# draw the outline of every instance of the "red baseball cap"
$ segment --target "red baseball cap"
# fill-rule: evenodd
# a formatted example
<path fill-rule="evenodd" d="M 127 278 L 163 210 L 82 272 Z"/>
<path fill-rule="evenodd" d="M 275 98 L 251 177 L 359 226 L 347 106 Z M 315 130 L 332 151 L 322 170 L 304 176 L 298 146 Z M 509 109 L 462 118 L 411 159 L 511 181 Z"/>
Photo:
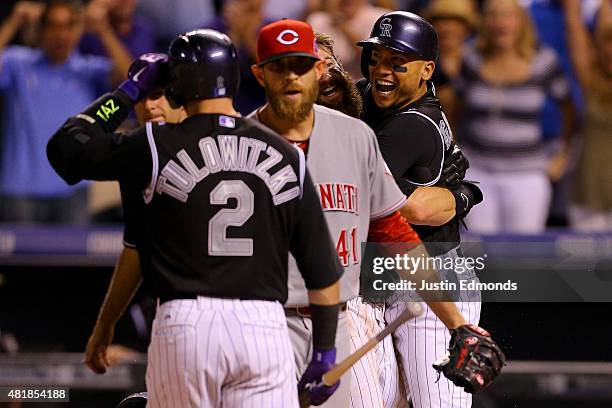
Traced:
<path fill-rule="evenodd" d="M 307 57 L 319 60 L 317 53 L 317 46 L 313 29 L 308 23 L 301 21 L 287 19 L 283 19 L 262 27 L 259 32 L 257 43 L 257 63 L 259 66 L 283 57 L 292 56 L 300 56 Z"/>

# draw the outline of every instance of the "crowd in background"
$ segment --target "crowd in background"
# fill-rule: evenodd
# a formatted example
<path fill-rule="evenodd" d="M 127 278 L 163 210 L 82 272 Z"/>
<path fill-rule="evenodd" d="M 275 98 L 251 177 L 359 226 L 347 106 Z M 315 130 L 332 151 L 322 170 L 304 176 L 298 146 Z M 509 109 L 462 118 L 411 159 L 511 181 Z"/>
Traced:
<path fill-rule="evenodd" d="M 102 93 L 111 89 L 122 80 L 132 59 L 147 51 L 165 51 L 171 39 L 181 32 L 208 27 L 227 33 L 238 47 L 243 76 L 236 107 L 244 115 L 265 103 L 265 94 L 249 70 L 256 58 L 256 34 L 261 26 L 282 17 L 305 19 L 317 30 L 332 35 L 339 58 L 355 80 L 360 79 L 360 50 L 354 43 L 367 37 L 375 20 L 389 9 L 418 12 L 432 23 L 440 36 L 440 53 L 434 84 L 455 136 L 470 161 L 467 178 L 479 181 L 486 200 L 472 210 L 466 224 L 477 233 L 540 233 L 548 226 L 566 226 L 589 231 L 612 230 L 612 2 L 608 0 L 377 0 L 139 0 L 92 0 L 84 4 L 74 0 L 51 0 L 45 3 L 33 1 L 3 1 L 0 7 L 0 89 L 2 93 L 2 113 L 0 117 L 0 223 L 63 223 L 82 224 L 98 221 L 120 221 L 118 188 L 110 182 L 67 186 L 50 168 L 44 150 L 52 131 Z M 124 126 L 136 126 L 135 118 Z M 161 109 L 153 103 L 149 109 Z M 409 128 L 405 139 L 410 143 Z"/>

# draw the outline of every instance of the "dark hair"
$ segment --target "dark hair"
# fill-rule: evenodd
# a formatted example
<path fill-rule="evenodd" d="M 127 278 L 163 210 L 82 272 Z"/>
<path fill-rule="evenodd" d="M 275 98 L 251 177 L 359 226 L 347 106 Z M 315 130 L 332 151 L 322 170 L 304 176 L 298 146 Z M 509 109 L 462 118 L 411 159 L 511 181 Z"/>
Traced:
<path fill-rule="evenodd" d="M 83 3 L 79 0 L 49 0 L 46 5 L 46 6 L 41 15 L 40 20 L 40 25 L 43 26 L 46 24 L 51 10 L 55 7 L 64 7 L 72 9 L 74 12 L 79 13 L 83 10 Z"/>

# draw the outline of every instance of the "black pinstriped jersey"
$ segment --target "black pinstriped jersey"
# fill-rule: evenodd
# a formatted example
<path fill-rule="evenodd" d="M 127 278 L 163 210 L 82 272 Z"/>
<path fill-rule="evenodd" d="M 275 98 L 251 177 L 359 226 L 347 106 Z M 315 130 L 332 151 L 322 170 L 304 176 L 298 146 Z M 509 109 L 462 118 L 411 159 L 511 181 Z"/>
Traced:
<path fill-rule="evenodd" d="M 356 84 L 361 91 L 364 101 L 363 120 L 374 129 L 383 156 L 400 189 L 409 197 L 418 186 L 445 186 L 441 176 L 445 159 L 451 155 L 453 148 L 453 136 L 448 122 L 437 99 L 433 85 L 429 82 L 427 93 L 418 100 L 400 109 L 390 113 L 377 108 L 372 98 L 370 84 L 363 79 Z M 431 254 L 435 255 L 446 252 L 459 241 L 459 222 L 455 219 L 441 226 L 411 225 L 415 230 Z"/>
<path fill-rule="evenodd" d="M 75 154 L 80 158 L 69 165 L 68 178 L 119 179 L 132 200 L 140 189 L 143 203 L 133 207 L 127 217 L 136 217 L 135 226 L 137 233 L 132 236 L 139 251 L 143 271 L 154 296 L 178 296 L 189 294 L 228 298 L 276 300 L 284 303 L 287 297 L 287 263 L 290 250 L 298 262 L 307 286 L 311 289 L 326 287 L 338 280 L 342 273 L 318 199 L 306 167 L 303 153 L 266 128 L 252 120 L 222 115 L 204 114 L 189 117 L 179 125 L 157 125 L 149 123 L 145 128 L 124 136 L 113 134 L 87 134 L 92 139 Z M 65 125 L 49 146 L 56 156 L 62 143 L 71 143 L 70 136 L 74 137 L 69 125 Z M 109 142 L 94 141 L 108 137 Z"/>

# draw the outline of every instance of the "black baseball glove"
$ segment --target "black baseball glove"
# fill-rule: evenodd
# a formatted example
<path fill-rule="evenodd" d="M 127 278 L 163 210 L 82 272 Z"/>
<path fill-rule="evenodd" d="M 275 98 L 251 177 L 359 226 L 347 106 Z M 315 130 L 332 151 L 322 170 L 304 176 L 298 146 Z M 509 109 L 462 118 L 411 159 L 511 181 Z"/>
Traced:
<path fill-rule="evenodd" d="M 434 363 L 433 367 L 458 386 L 463 387 L 466 392 L 474 394 L 490 385 L 505 365 L 505 356 L 502 350 L 492 339 L 487 331 L 475 325 L 463 325 L 451 331 L 451 338 L 449 348 L 449 354 Z"/>

